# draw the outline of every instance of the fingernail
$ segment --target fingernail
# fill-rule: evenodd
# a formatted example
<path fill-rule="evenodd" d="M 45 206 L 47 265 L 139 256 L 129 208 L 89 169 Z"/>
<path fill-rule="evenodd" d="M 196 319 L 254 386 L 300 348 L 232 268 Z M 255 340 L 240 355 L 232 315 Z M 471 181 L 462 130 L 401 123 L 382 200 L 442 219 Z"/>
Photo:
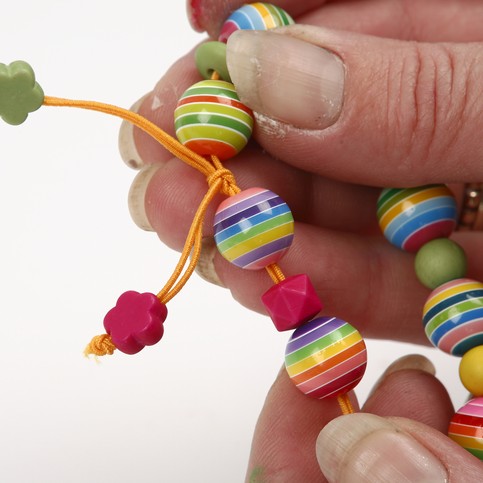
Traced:
<path fill-rule="evenodd" d="M 147 231 L 154 231 L 147 216 L 145 206 L 145 198 L 147 187 L 153 176 L 162 165 L 153 164 L 155 165 L 147 165 L 141 169 L 134 179 L 129 191 L 128 198 L 128 205 L 131 216 L 136 225 L 140 228 Z"/>
<path fill-rule="evenodd" d="M 232 34 L 227 43 L 227 63 L 230 74 L 241 100 L 255 111 L 300 128 L 313 129 L 323 129 L 332 125 L 339 117 L 343 100 L 345 68 L 339 57 L 321 47 L 284 35 L 271 32 L 239 30 Z"/>
<path fill-rule="evenodd" d="M 369 398 L 390 374 L 404 370 L 417 370 L 425 372 L 432 375 L 436 375 L 436 369 L 432 362 L 423 355 L 415 354 L 409 354 L 398 359 L 388 366 L 384 372 L 374 385 L 368 397 Z"/>
<path fill-rule="evenodd" d="M 371 414 L 357 413 L 334 419 L 326 425 L 319 435 L 316 445 L 317 458 L 322 471 L 329 482 L 348 483 L 359 481 L 402 483 L 423 482 L 446 482 L 448 478 L 447 471 L 440 461 L 430 451 L 411 436 L 401 430 L 395 425 L 383 418 Z"/>
<path fill-rule="evenodd" d="M 195 270 L 200 277 L 206 281 L 224 288 L 226 287 L 219 277 L 215 269 L 214 258 L 217 252 L 217 248 L 213 237 L 208 236 L 202 238 L 202 244 L 200 256 Z"/>
<path fill-rule="evenodd" d="M 194 30 L 202 32 L 203 28 L 200 22 L 201 11 L 201 7 L 202 1 L 200 0 L 188 0 L 187 5 L 187 11 L 188 19 L 190 23 Z"/>
<path fill-rule="evenodd" d="M 130 167 L 134 169 L 140 169 L 144 164 L 137 150 L 134 140 L 134 126 L 130 123 L 126 121 L 123 121 L 119 132 L 118 145 L 122 160 Z M 147 95 L 145 95 L 134 104 L 131 106 L 130 110 L 134 112 L 138 112 L 138 110 Z"/>

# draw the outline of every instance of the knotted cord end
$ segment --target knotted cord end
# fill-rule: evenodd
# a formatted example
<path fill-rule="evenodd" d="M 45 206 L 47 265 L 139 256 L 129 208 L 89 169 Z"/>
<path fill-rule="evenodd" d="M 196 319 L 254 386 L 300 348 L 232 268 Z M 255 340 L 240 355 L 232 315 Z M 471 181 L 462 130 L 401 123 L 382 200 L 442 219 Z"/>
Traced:
<path fill-rule="evenodd" d="M 84 354 L 87 358 L 91 355 L 98 356 L 112 355 L 116 349 L 116 347 L 112 341 L 111 336 L 107 334 L 104 334 L 93 337 L 91 341 L 84 350 Z"/>

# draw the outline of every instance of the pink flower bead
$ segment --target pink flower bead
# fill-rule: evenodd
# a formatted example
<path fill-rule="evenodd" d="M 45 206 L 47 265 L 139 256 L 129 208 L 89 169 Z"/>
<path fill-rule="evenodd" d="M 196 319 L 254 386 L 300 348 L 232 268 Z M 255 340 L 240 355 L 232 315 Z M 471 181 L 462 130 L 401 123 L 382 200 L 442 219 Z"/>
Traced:
<path fill-rule="evenodd" d="M 164 331 L 163 324 L 167 315 L 167 308 L 154 294 L 148 293 L 139 293 L 135 291 L 128 291 L 121 295 L 118 300 L 115 307 L 110 310 L 106 315 L 104 319 L 104 326 L 106 331 L 111 337 L 112 341 L 119 350 L 127 354 L 135 354 L 141 350 L 146 346 L 156 344 L 162 337 Z"/>
<path fill-rule="evenodd" d="M 319 313 L 323 306 L 308 276 L 303 274 L 290 277 L 270 288 L 266 293 L 262 295 L 262 300 L 278 331 L 284 331 L 294 329 L 313 318 Z"/>

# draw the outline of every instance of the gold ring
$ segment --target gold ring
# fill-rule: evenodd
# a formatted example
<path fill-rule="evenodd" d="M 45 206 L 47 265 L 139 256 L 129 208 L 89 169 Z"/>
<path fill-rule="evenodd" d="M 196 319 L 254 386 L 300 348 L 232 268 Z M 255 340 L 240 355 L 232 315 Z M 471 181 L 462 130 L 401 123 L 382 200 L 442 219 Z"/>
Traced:
<path fill-rule="evenodd" d="M 458 226 L 458 230 L 465 231 L 483 230 L 483 183 L 469 183 L 465 185 L 463 205 Z"/>

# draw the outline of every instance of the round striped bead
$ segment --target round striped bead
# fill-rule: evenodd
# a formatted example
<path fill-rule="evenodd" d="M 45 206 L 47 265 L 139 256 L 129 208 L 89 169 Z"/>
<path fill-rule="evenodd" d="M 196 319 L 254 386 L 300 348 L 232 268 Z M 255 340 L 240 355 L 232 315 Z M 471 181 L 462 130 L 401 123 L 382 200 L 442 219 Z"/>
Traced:
<path fill-rule="evenodd" d="M 379 197 L 377 205 L 377 215 L 381 229 L 387 239 L 395 246 L 410 252 L 415 252 L 424 244 L 436 238 L 448 237 L 455 228 L 457 220 L 457 211 L 455 199 L 451 191 L 444 185 L 430 185 L 426 186 L 404 189 L 384 189 Z"/>
<path fill-rule="evenodd" d="M 366 347 L 361 335 L 355 328 L 343 320 L 333 317 L 318 317 L 295 330 L 290 339 L 286 348 L 285 361 L 286 369 L 290 377 L 299 390 L 311 397 L 319 399 L 338 396 L 347 392 L 354 388 L 362 378 L 365 371 L 367 362 Z"/>
<path fill-rule="evenodd" d="M 245 147 L 252 133 L 254 121 L 253 113 L 249 108 L 239 101 L 234 85 L 225 81 L 209 80 L 204 80 L 193 85 L 181 96 L 174 114 L 176 134 L 181 143 L 200 155 L 217 155 L 222 161 L 234 156 Z"/>
<path fill-rule="evenodd" d="M 423 308 L 423 323 L 426 334 L 434 345 L 445 352 L 457 356 L 463 356 L 468 350 L 483 344 L 483 283 L 468 279 L 458 279 L 446 283 L 431 292 Z"/>
<path fill-rule="evenodd" d="M 481 460 L 483 460 L 483 397 L 473 399 L 456 412 L 450 423 L 448 431 L 448 436 L 468 451 Z"/>
<path fill-rule="evenodd" d="M 294 222 L 292 214 L 287 204 L 276 194 L 268 190 L 260 188 L 252 188 L 243 191 L 227 199 L 220 204 L 216 212 L 214 222 L 215 242 L 222 256 L 237 266 L 242 268 L 254 270 L 260 269 L 278 261 L 284 254 L 292 243 L 294 230 Z"/>
<path fill-rule="evenodd" d="M 294 20 L 282 9 L 276 6 L 267 3 L 258 2 L 250 4 L 244 5 L 233 13 L 225 22 L 222 27 L 220 35 L 218 40 L 222 42 L 226 42 L 230 35 L 237 30 L 266 30 L 274 28 L 293 24 Z"/>

